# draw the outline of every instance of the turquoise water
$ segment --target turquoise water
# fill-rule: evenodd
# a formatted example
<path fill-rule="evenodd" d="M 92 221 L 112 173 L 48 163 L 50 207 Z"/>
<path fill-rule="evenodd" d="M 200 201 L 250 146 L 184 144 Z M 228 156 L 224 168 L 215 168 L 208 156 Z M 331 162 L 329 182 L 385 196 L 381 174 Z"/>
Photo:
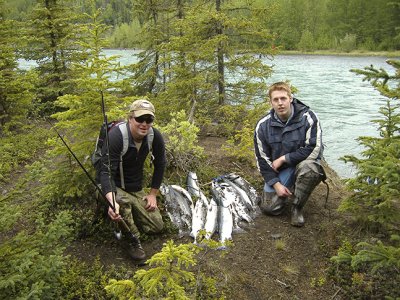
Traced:
<path fill-rule="evenodd" d="M 393 68 L 384 62 L 388 59 L 384 57 L 356 57 L 309 55 L 280 55 L 271 60 L 265 60 L 266 64 L 273 65 L 274 72 L 268 83 L 288 80 L 299 90 L 294 96 L 308 105 L 319 116 L 322 126 L 325 149 L 324 156 L 330 166 L 343 178 L 353 177 L 356 170 L 350 165 L 338 160 L 342 156 L 351 154 L 359 157 L 363 149 L 356 140 L 360 136 L 378 136 L 377 126 L 370 121 L 381 117 L 378 112 L 380 107 L 385 104 L 386 99 L 382 96 L 367 82 L 362 82 L 362 77 L 351 72 L 350 69 L 361 69 L 372 64 L 376 67 L 382 67 L 393 74 Z M 135 56 L 138 52 L 134 50 L 127 50 L 107 49 L 105 55 L 116 55 L 120 56 L 119 60 L 123 65 L 132 63 L 136 60 Z M 36 65 L 32 62 L 20 61 L 21 68 L 29 68 Z"/>

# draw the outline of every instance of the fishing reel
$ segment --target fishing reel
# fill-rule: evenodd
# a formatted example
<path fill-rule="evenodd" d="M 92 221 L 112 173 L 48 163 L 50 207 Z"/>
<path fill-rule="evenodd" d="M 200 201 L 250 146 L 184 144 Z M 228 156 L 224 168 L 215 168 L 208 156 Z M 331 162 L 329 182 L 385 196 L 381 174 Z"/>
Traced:
<path fill-rule="evenodd" d="M 122 235 L 121 230 L 114 230 L 114 234 L 117 240 L 121 240 L 122 239 Z"/>
<path fill-rule="evenodd" d="M 121 240 L 122 238 L 122 234 L 121 230 L 118 225 L 119 224 L 114 224 L 114 235 L 117 240 Z"/>

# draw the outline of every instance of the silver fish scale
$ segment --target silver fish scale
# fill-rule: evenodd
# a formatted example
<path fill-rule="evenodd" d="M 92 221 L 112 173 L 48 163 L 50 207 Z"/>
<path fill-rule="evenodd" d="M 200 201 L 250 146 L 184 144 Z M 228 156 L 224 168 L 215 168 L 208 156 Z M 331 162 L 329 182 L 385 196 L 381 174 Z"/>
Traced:
<path fill-rule="evenodd" d="M 174 191 L 169 186 L 163 185 L 160 188 L 161 193 L 164 195 L 165 199 L 165 205 L 167 214 L 169 217 L 172 223 L 176 226 L 179 231 L 180 236 L 181 235 L 189 231 L 189 228 L 187 222 L 185 222 L 185 218 L 183 217 L 182 219 L 182 212 L 179 205 L 179 201 L 176 200 L 176 196 Z"/>
<path fill-rule="evenodd" d="M 216 230 L 217 226 L 218 216 L 218 212 L 219 208 L 214 198 L 211 198 L 210 203 L 208 206 L 205 225 L 204 228 L 206 232 L 206 236 L 204 236 L 208 239 L 210 239 Z"/>
<path fill-rule="evenodd" d="M 190 206 L 185 196 L 174 188 L 173 185 L 169 185 L 167 189 L 168 193 L 165 194 L 166 206 L 167 213 L 171 220 L 174 225 L 178 228 L 180 235 L 186 234 L 191 231 L 191 225 L 192 219 Z"/>
<path fill-rule="evenodd" d="M 200 198 L 200 189 L 198 183 L 198 179 L 196 173 L 192 172 L 189 172 L 188 174 L 187 181 L 187 185 L 188 191 L 191 195 L 196 197 L 197 198 L 195 199 Z"/>
<path fill-rule="evenodd" d="M 171 185 L 170 188 L 175 194 L 178 199 L 179 197 L 179 203 L 181 210 L 191 218 L 192 214 L 193 207 L 193 203 L 191 198 L 188 192 L 181 187 L 180 187 L 176 185 Z"/>
<path fill-rule="evenodd" d="M 236 184 L 245 191 L 248 195 L 251 201 L 253 206 L 258 206 L 258 204 L 260 200 L 260 198 L 255 188 L 245 179 L 234 173 L 231 173 L 224 176 L 231 181 Z"/>

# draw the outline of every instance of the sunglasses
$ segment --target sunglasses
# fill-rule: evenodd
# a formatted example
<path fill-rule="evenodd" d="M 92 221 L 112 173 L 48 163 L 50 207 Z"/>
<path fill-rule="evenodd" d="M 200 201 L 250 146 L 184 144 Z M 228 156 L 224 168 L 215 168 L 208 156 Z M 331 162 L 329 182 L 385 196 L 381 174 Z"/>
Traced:
<path fill-rule="evenodd" d="M 150 115 L 141 115 L 143 116 L 135 117 L 134 118 L 137 123 L 142 123 L 146 122 L 148 124 L 152 124 L 154 121 L 154 117 Z"/>

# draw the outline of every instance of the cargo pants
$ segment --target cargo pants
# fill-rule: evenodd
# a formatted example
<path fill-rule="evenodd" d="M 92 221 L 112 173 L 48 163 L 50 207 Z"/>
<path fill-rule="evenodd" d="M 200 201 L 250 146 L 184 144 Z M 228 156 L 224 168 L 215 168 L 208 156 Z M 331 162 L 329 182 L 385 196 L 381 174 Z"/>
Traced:
<path fill-rule="evenodd" d="M 158 208 L 154 211 L 150 212 L 145 209 L 147 202 L 147 200 L 143 198 L 148 195 L 142 190 L 138 192 L 134 192 L 130 193 L 126 192 L 119 188 L 117 188 L 116 200 L 120 207 L 120 213 L 124 220 L 126 222 L 132 233 L 139 237 L 141 232 L 148 234 L 153 234 L 158 233 L 163 230 L 164 225 L 160 211 Z"/>

